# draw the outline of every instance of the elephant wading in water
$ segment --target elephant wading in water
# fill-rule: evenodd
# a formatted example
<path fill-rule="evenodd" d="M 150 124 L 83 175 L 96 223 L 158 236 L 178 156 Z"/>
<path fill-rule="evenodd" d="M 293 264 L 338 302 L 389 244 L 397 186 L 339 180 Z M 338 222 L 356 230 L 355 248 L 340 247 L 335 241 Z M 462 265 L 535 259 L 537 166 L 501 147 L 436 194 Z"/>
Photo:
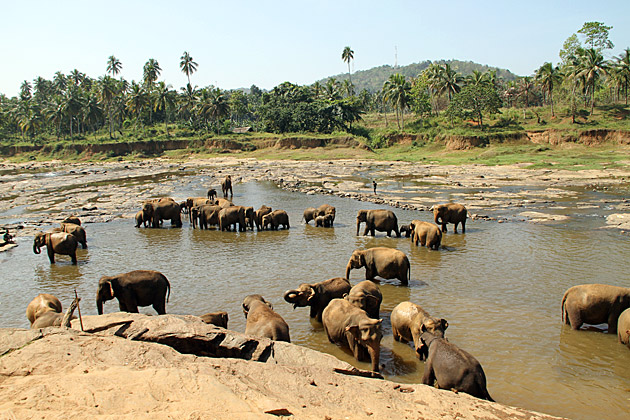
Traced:
<path fill-rule="evenodd" d="M 618 330 L 618 338 L 619 342 L 626 345 L 630 348 L 630 307 L 622 312 L 618 319 L 617 332 Z"/>
<path fill-rule="evenodd" d="M 315 226 L 318 227 L 332 227 L 333 222 L 333 218 L 332 215 L 328 214 L 324 216 L 317 216 L 315 219 Z"/>
<path fill-rule="evenodd" d="M 318 209 L 317 209 L 313 207 L 308 207 L 310 208 L 305 209 L 303 215 L 303 219 L 307 225 L 310 221 L 315 219 L 317 217 L 318 213 Z"/>
<path fill-rule="evenodd" d="M 380 306 L 382 302 L 382 294 L 377 284 L 369 280 L 365 280 L 352 287 L 349 293 L 344 297 L 348 302 L 357 307 L 364 310 L 370 318 L 377 319 L 379 318 Z"/>
<path fill-rule="evenodd" d="M 467 215 L 467 209 L 461 204 L 450 203 L 448 204 L 443 204 L 435 206 L 432 208 L 434 216 L 434 221 L 437 225 L 441 225 L 442 232 L 447 233 L 447 223 L 451 223 L 454 224 L 454 233 L 457 233 L 457 227 L 460 222 L 462 226 L 462 233 L 465 233 L 465 227 Z"/>
<path fill-rule="evenodd" d="M 431 317 L 428 312 L 424 311 L 420 305 L 407 301 L 403 301 L 396 306 L 392 311 L 391 316 L 391 321 L 393 336 L 396 341 L 403 342 L 407 342 L 412 341 L 417 355 L 420 360 L 424 360 L 428 355 L 428 349 L 420 339 L 422 332 L 422 328 L 440 338 L 444 338 L 444 333 L 448 326 L 448 322 L 443 319 L 439 319 Z"/>
<path fill-rule="evenodd" d="M 127 312 L 138 313 L 138 306 L 148 306 L 152 305 L 159 315 L 166 314 L 165 305 L 170 295 L 170 284 L 167 278 L 161 272 L 150 270 L 136 270 L 130 272 L 121 274 L 114 276 L 103 276 L 99 281 L 96 300 L 97 309 L 99 315 L 103 315 L 103 302 L 117 298 L 119 303 L 119 307 L 120 311 Z"/>
<path fill-rule="evenodd" d="M 28 304 L 26 311 L 26 316 L 31 325 L 39 318 L 45 314 L 49 313 L 60 314 L 62 311 L 62 305 L 58 298 L 53 295 L 44 293 L 37 296 Z"/>
<path fill-rule="evenodd" d="M 328 204 L 323 204 L 317 208 L 317 215 L 315 216 L 323 216 L 330 220 L 330 226 L 332 226 L 333 225 L 336 214 L 336 209 L 335 207 Z"/>
<path fill-rule="evenodd" d="M 412 233 L 411 236 L 411 242 L 417 246 L 419 242 L 421 246 L 425 246 L 430 249 L 438 250 L 441 244 L 442 237 L 442 233 L 437 225 L 427 222 L 417 220 L 413 220 L 410 225 Z"/>
<path fill-rule="evenodd" d="M 381 329 L 382 319 L 371 319 L 365 311 L 353 305 L 345 299 L 333 299 L 323 311 L 322 322 L 327 335 L 330 341 L 340 345 L 349 347 L 357 361 L 371 361 L 372 371 L 379 372 L 380 348 L 380 344 L 382 337 L 382 333 Z"/>
<path fill-rule="evenodd" d="M 53 229 L 53 232 L 63 232 L 71 234 L 76 237 L 78 243 L 80 243 L 83 249 L 87 249 L 87 237 L 85 229 L 81 226 L 73 223 L 61 223 L 59 228 Z"/>
<path fill-rule="evenodd" d="M 424 330 L 419 338 L 428 349 L 428 357 L 425 365 L 422 383 L 431 386 L 435 385 L 440 389 L 446 389 L 458 392 L 464 392 L 478 398 L 493 401 L 487 390 L 485 374 L 479 362 L 470 354 L 444 339 Z"/>
<path fill-rule="evenodd" d="M 571 287 L 564 294 L 562 301 L 562 314 L 564 323 L 571 325 L 572 329 L 577 330 L 585 323 L 594 325 L 604 323 L 608 323 L 608 333 L 617 333 L 617 322 L 619 317 L 623 311 L 630 307 L 630 288 L 621 287 L 601 284 L 586 284 Z"/>
<path fill-rule="evenodd" d="M 219 226 L 219 214 L 222 209 L 221 207 L 214 205 L 207 205 L 207 204 L 191 208 L 191 212 L 193 224 L 193 228 L 196 228 L 198 220 L 199 229 L 207 229 L 211 226 Z"/>
<path fill-rule="evenodd" d="M 292 304 L 294 308 L 310 306 L 310 317 L 322 322 L 322 312 L 332 299 L 341 298 L 351 291 L 351 286 L 348 280 L 340 277 L 336 277 L 318 283 L 312 284 L 304 283 L 299 285 L 297 289 L 288 290 L 284 294 L 285 301 Z"/>
<path fill-rule="evenodd" d="M 255 219 L 256 226 L 257 230 L 261 230 L 264 228 L 263 225 L 262 220 L 263 216 L 264 216 L 272 212 L 272 208 L 264 205 L 262 205 L 259 209 L 255 211 L 254 219 Z"/>
<path fill-rule="evenodd" d="M 282 317 L 273 310 L 273 306 L 260 295 L 255 294 L 253 295 L 248 295 L 243 301 L 242 305 L 244 314 L 247 320 L 245 334 L 260 337 L 265 337 L 275 341 L 283 341 L 290 342 L 289 327 Z"/>
<path fill-rule="evenodd" d="M 181 206 L 171 198 L 163 198 L 159 199 L 147 200 L 143 205 L 143 220 L 148 220 L 153 228 L 159 228 L 159 227 L 163 220 L 170 220 L 172 225 L 178 227 L 182 227 L 181 214 Z"/>
<path fill-rule="evenodd" d="M 38 232 L 34 237 L 33 251 L 36 255 L 41 253 L 41 247 L 46 246 L 50 263 L 55 263 L 55 259 L 54 254 L 66 255 L 70 256 L 73 264 L 77 264 L 76 251 L 78 244 L 76 237 L 68 233 L 63 232 L 49 233 Z"/>
<path fill-rule="evenodd" d="M 202 197 L 190 197 L 186 199 L 185 204 L 185 210 L 186 208 L 189 214 L 189 220 L 192 225 L 193 222 L 193 218 L 191 210 L 193 207 L 197 207 L 202 205 L 211 204 L 213 203 L 210 199 Z M 182 210 L 184 210 L 184 207 L 182 207 Z"/>
<path fill-rule="evenodd" d="M 267 226 L 270 226 L 270 229 L 274 230 L 278 229 L 281 224 L 285 230 L 290 228 L 289 223 L 289 218 L 287 213 L 283 210 L 276 210 L 262 217 L 262 222 L 263 228 L 267 229 Z"/>
<path fill-rule="evenodd" d="M 407 285 L 410 277 L 410 264 L 408 258 L 403 252 L 392 248 L 376 247 L 365 250 L 355 250 L 350 258 L 346 268 L 346 278 L 349 279 L 351 269 L 366 268 L 365 275 L 366 280 L 372 280 L 377 276 L 387 279 L 398 278 L 402 284 Z"/>
<path fill-rule="evenodd" d="M 229 207 L 223 208 L 219 211 L 218 215 L 219 221 L 219 227 L 221 231 L 226 230 L 231 230 L 232 225 L 235 232 L 237 223 L 239 231 L 243 232 L 246 230 L 245 217 L 245 208 L 242 206 L 231 206 Z"/>
<path fill-rule="evenodd" d="M 224 311 L 214 312 L 205 314 L 200 316 L 200 317 L 205 323 L 221 327 L 227 329 L 228 323 L 228 313 Z"/>
<path fill-rule="evenodd" d="M 222 192 L 225 199 L 226 198 L 228 197 L 228 192 L 230 193 L 230 197 L 233 197 L 232 184 L 231 176 L 227 175 L 223 181 L 221 183 Z"/>
<path fill-rule="evenodd" d="M 249 206 L 245 208 L 245 221 L 246 227 L 249 227 L 253 232 L 254 228 L 254 218 L 255 216 L 253 207 Z"/>
<path fill-rule="evenodd" d="M 359 235 L 360 226 L 361 222 L 366 224 L 363 235 L 365 236 L 370 232 L 372 236 L 375 236 L 375 231 L 386 232 L 387 236 L 391 236 L 392 230 L 399 238 L 400 234 L 398 227 L 397 217 L 391 210 L 359 210 L 356 221 L 357 231 L 357 235 Z"/>
<path fill-rule="evenodd" d="M 145 220 L 144 218 L 144 214 L 143 210 L 141 210 L 136 213 L 135 218 L 136 223 L 135 227 L 138 228 L 144 225 L 145 229 L 148 226 L 149 220 Z"/>

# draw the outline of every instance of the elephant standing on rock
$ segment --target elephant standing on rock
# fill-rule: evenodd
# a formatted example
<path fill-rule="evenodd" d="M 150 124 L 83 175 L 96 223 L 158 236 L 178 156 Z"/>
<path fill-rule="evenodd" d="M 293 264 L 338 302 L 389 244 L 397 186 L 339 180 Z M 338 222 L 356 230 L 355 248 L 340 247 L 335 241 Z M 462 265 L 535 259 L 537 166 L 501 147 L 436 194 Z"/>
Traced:
<path fill-rule="evenodd" d="M 442 232 L 446 233 L 447 229 L 446 224 L 450 223 L 454 224 L 454 233 L 457 233 L 457 227 L 460 222 L 462 226 L 462 233 L 465 233 L 465 227 L 467 215 L 467 210 L 462 204 L 449 203 L 435 206 L 432 209 L 434 216 L 434 221 L 437 225 L 441 225 Z"/>
<path fill-rule="evenodd" d="M 233 197 L 232 184 L 231 176 L 227 175 L 223 181 L 221 182 L 221 186 L 224 198 L 227 198 L 229 192 L 231 197 Z"/>
<path fill-rule="evenodd" d="M 379 371 L 380 349 L 380 344 L 382 337 L 382 333 L 381 329 L 382 319 L 371 319 L 365 311 L 353 305 L 345 299 L 333 299 L 323 311 L 322 322 L 327 335 L 330 341 L 337 344 L 349 347 L 357 361 L 371 361 L 372 369 L 375 373 Z"/>
<path fill-rule="evenodd" d="M 35 297 L 28 305 L 26 311 L 26 316 L 31 325 L 39 318 L 45 314 L 51 312 L 57 314 L 62 312 L 62 305 L 58 298 L 50 294 L 43 293 Z"/>
<path fill-rule="evenodd" d="M 594 325 L 604 323 L 608 323 L 608 333 L 617 333 L 617 322 L 619 317 L 623 311 L 630 307 L 630 288 L 621 287 L 601 284 L 586 284 L 571 287 L 564 294 L 562 301 L 562 314 L 564 323 L 571 325 L 572 329 L 577 330 L 585 323 Z"/>
<path fill-rule="evenodd" d="M 63 232 L 71 234 L 76 237 L 77 240 L 81 245 L 83 249 L 87 249 L 87 237 L 85 229 L 81 226 L 76 224 L 70 223 L 61 223 L 60 228 L 53 229 L 53 232 Z"/>
<path fill-rule="evenodd" d="M 417 355 L 420 360 L 424 360 L 428 355 L 428 349 L 420 339 L 422 332 L 422 328 L 440 338 L 444 338 L 444 333 L 448 326 L 447 320 L 434 318 L 420 306 L 414 303 L 407 301 L 402 301 L 392 310 L 391 317 L 391 321 L 393 336 L 396 341 L 403 342 L 407 342 L 412 341 Z"/>
<path fill-rule="evenodd" d="M 442 237 L 442 233 L 440 229 L 437 225 L 427 222 L 417 220 L 413 220 L 410 225 L 412 231 L 411 242 L 417 246 L 419 242 L 421 246 L 425 246 L 430 249 L 438 250 L 441 244 Z"/>
<path fill-rule="evenodd" d="M 290 342 L 289 327 L 283 318 L 273 310 L 273 306 L 260 295 L 248 295 L 243 301 L 242 305 L 244 314 L 247 320 L 245 334 L 261 337 L 265 337 L 275 341 L 283 341 Z"/>
<path fill-rule="evenodd" d="M 310 318 L 316 318 L 320 323 L 322 320 L 322 315 L 323 311 L 332 299 L 340 298 L 349 293 L 352 287 L 347 279 L 339 277 L 335 277 L 318 283 L 312 284 L 304 283 L 299 285 L 297 289 L 289 290 L 285 292 L 283 297 L 288 303 L 292 303 L 294 308 L 310 306 Z"/>
<path fill-rule="evenodd" d="M 255 221 L 257 230 L 262 230 L 263 228 L 262 217 L 272 212 L 272 208 L 265 205 L 262 205 L 259 209 L 255 211 L 254 219 Z"/>
<path fill-rule="evenodd" d="M 364 310 L 370 318 L 377 319 L 379 318 L 380 310 L 380 306 L 382 302 L 382 294 L 377 284 L 369 280 L 365 280 L 352 287 L 348 294 L 344 297 L 348 302 L 357 307 Z"/>
<path fill-rule="evenodd" d="M 622 312 L 618 319 L 617 329 L 619 342 L 626 345 L 630 348 L 630 307 Z"/>
<path fill-rule="evenodd" d="M 363 235 L 366 236 L 369 232 L 373 236 L 375 236 L 375 230 L 383 232 L 386 232 L 387 236 L 391 236 L 392 231 L 397 234 L 395 235 L 400 238 L 400 233 L 398 227 L 397 217 L 392 211 L 380 209 L 378 210 L 359 210 L 357 217 L 357 235 L 359 235 L 360 226 L 361 222 L 366 224 Z"/>
<path fill-rule="evenodd" d="M 445 339 L 437 336 L 425 330 L 423 325 L 423 331 L 420 337 L 421 341 L 428 349 L 428 356 L 425 365 L 422 383 L 431 386 L 435 385 L 440 389 L 444 389 L 467 393 L 472 396 L 490 401 L 494 401 L 487 391 L 485 374 L 479 362 L 471 355 Z"/>
<path fill-rule="evenodd" d="M 41 253 L 41 247 L 46 246 L 50 263 L 55 264 L 55 259 L 54 254 L 66 255 L 70 256 L 73 264 L 77 264 L 76 251 L 78 244 L 76 237 L 68 233 L 63 232 L 49 233 L 38 232 L 34 237 L 33 251 L 36 255 Z"/>
<path fill-rule="evenodd" d="M 227 329 L 228 323 L 228 313 L 224 311 L 219 311 L 217 312 L 209 313 L 199 316 L 205 323 L 221 327 Z"/>
<path fill-rule="evenodd" d="M 119 303 L 119 307 L 120 311 L 127 312 L 138 313 L 138 306 L 147 306 L 152 305 L 159 315 L 166 314 L 165 305 L 170 295 L 170 284 L 167 278 L 161 272 L 150 270 L 137 270 L 121 274 L 114 276 L 104 276 L 99 280 L 96 303 L 99 316 L 103 314 L 103 302 L 117 298 Z"/>
<path fill-rule="evenodd" d="M 289 218 L 287 213 L 283 210 L 276 210 L 262 217 L 262 224 L 265 229 L 269 226 L 273 230 L 277 230 L 281 224 L 285 230 L 290 228 L 289 223 Z"/>
<path fill-rule="evenodd" d="M 246 230 L 245 217 L 245 208 L 242 206 L 231 206 L 229 207 L 223 208 L 219 211 L 218 215 L 219 221 L 219 227 L 221 231 L 227 230 L 231 230 L 232 225 L 235 232 L 237 223 L 239 231 L 243 232 Z"/>
<path fill-rule="evenodd" d="M 377 276 L 387 279 L 398 278 L 402 284 L 407 285 L 410 277 L 410 264 L 408 258 L 403 252 L 392 248 L 376 247 L 365 250 L 355 250 L 350 258 L 346 268 L 346 278 L 349 279 L 351 269 L 366 268 L 365 275 L 366 280 L 372 280 Z"/>

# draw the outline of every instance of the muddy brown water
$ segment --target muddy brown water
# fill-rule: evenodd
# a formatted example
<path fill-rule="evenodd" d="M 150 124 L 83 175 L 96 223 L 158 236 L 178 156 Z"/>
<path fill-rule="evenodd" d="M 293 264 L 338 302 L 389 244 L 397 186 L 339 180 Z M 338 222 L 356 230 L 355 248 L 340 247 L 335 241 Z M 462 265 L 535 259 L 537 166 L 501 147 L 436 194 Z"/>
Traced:
<path fill-rule="evenodd" d="M 396 247 L 408 255 L 411 262 L 411 282 L 404 288 L 397 280 L 380 282 L 384 300 L 380 311 L 384 324 L 381 359 L 385 377 L 403 383 L 419 383 L 423 373 L 423 363 L 417 361 L 410 346 L 393 341 L 389 315 L 399 301 L 410 300 L 420 304 L 432 314 L 448 320 L 447 338 L 479 359 L 487 376 L 489 392 L 497 402 L 575 419 L 628 419 L 630 394 L 630 350 L 618 343 L 615 335 L 589 331 L 574 331 L 562 324 L 560 302 L 564 291 L 572 285 L 598 282 L 630 287 L 628 237 L 614 230 L 601 229 L 606 208 L 582 210 L 571 206 L 576 197 L 564 199 L 561 212 L 572 216 L 568 222 L 543 225 L 518 222 L 505 223 L 469 221 L 466 234 L 447 233 L 443 241 L 444 249 L 433 251 L 412 246 L 407 238 L 388 238 L 379 232 L 375 238 L 355 235 L 355 216 L 358 209 L 383 207 L 332 196 L 308 195 L 281 190 L 269 182 L 248 182 L 235 188 L 235 203 L 257 207 L 263 204 L 286 210 L 290 215 L 291 230 L 237 233 L 193 230 L 186 221 L 183 228 L 135 229 L 131 219 L 118 219 L 111 222 L 87 224 L 89 249 L 78 251 L 79 264 L 75 267 L 63 256 L 52 266 L 45 255 L 33 255 L 31 237 L 18 238 L 19 247 L 0 255 L 0 323 L 5 327 L 29 327 L 24 312 L 29 301 L 40 292 L 56 294 L 67 308 L 75 288 L 82 298 L 82 314 L 96 314 L 95 293 L 98 277 L 138 269 L 157 269 L 169 278 L 172 288 L 167 312 L 179 314 L 201 314 L 222 309 L 229 313 L 229 329 L 244 331 L 245 321 L 240 305 L 245 294 L 258 293 L 266 297 L 289 324 L 292 342 L 329 353 L 362 368 L 370 368 L 368 363 L 357 363 L 348 353 L 328 342 L 322 325 L 308 318 L 308 308 L 294 308 L 282 300 L 283 292 L 303 282 L 315 282 L 342 275 L 352 250 L 376 246 Z M 325 203 L 337 206 L 335 228 L 316 228 L 299 222 L 304 208 Z M 431 221 L 429 212 L 395 210 L 401 224 L 416 219 Z M 189 178 L 176 198 L 206 193 L 195 178 Z M 351 283 L 363 280 L 364 270 L 352 270 Z M 118 310 L 116 301 L 105 303 L 106 313 Z M 154 314 L 153 308 L 142 308 L 140 312 Z M 506 217 L 521 211 L 502 211 Z"/>

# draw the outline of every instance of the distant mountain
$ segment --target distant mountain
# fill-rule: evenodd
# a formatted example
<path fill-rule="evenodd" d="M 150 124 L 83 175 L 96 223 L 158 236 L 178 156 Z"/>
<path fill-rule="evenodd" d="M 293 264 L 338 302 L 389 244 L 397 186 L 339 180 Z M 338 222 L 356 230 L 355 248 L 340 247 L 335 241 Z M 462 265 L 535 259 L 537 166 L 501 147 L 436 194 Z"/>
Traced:
<path fill-rule="evenodd" d="M 415 63 L 404 66 L 395 67 L 388 65 L 384 65 L 367 70 L 363 70 L 352 73 L 351 77 L 355 88 L 355 92 L 361 92 L 364 88 L 371 92 L 375 92 L 381 90 L 384 82 L 388 79 L 391 74 L 400 73 L 407 77 L 416 77 L 433 62 L 429 60 L 418 63 Z M 480 64 L 469 61 L 449 60 L 439 60 L 435 63 L 449 63 L 453 69 L 464 76 L 470 75 L 475 70 L 483 72 L 490 70 L 496 70 L 497 74 L 497 78 L 507 81 L 513 81 L 519 77 L 508 70 Z M 322 84 L 332 77 L 341 82 L 348 78 L 348 73 L 342 73 L 319 80 Z"/>

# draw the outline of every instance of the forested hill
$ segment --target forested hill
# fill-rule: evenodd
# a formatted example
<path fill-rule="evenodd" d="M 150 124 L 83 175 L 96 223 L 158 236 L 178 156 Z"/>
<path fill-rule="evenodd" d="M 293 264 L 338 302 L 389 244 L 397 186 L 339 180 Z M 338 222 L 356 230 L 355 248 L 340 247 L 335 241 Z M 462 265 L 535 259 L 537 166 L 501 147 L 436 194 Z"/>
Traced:
<path fill-rule="evenodd" d="M 400 73 L 407 77 L 416 77 L 432 63 L 428 60 L 419 63 L 415 63 L 404 66 L 394 67 L 389 65 L 385 65 L 366 70 L 357 71 L 351 75 L 352 81 L 355 87 L 355 92 L 359 92 L 365 89 L 371 92 L 375 92 L 381 90 L 384 82 L 388 79 L 391 74 Z M 451 65 L 452 69 L 464 76 L 471 74 L 475 70 L 483 72 L 490 70 L 496 70 L 497 74 L 497 78 L 507 81 L 515 80 L 518 76 L 507 70 L 480 64 L 469 61 L 451 60 L 439 60 L 435 63 L 447 63 Z M 318 81 L 323 84 L 330 78 L 335 78 L 338 82 L 348 78 L 348 73 L 342 73 Z"/>

